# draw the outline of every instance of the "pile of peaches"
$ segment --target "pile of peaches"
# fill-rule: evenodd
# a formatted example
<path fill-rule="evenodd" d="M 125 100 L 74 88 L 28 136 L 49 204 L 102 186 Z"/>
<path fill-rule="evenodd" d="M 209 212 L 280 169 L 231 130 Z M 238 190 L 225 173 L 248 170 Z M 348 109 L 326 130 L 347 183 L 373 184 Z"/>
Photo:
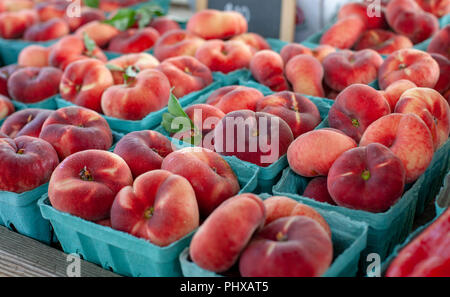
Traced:
<path fill-rule="evenodd" d="M 240 193 L 239 173 L 230 167 L 228 156 L 263 167 L 268 166 L 286 154 L 290 169 L 297 174 L 312 179 L 303 195 L 316 200 L 348 208 L 377 213 L 386 211 L 402 197 L 406 185 L 415 182 L 427 169 L 436 151 L 447 143 L 450 132 L 450 123 L 448 54 L 450 46 L 449 26 L 423 37 L 421 24 L 431 16 L 417 7 L 411 12 L 399 0 L 393 0 L 386 8 L 387 21 L 399 36 L 418 42 L 430 37 L 435 48 L 446 55 L 439 63 L 432 45 L 428 53 L 392 41 L 391 51 L 385 59 L 375 50 L 360 44 L 352 51 L 326 42 L 313 49 L 297 44 L 287 44 L 278 55 L 260 35 L 247 32 L 247 22 L 240 13 L 209 10 L 199 11 L 189 21 L 185 30 L 166 17 L 156 18 L 144 28 L 129 28 L 123 32 L 102 19 L 89 22 L 49 47 L 32 45 L 21 51 L 17 65 L 9 65 L 0 69 L 0 120 L 5 119 L 0 128 L 0 191 L 23 193 L 47 183 L 49 200 L 54 208 L 92 222 L 142 238 L 157 246 L 165 247 L 194 232 L 189 251 L 191 260 L 203 269 L 227 275 L 256 276 L 319 276 L 324 274 L 333 261 L 333 245 L 330 227 L 318 211 L 287 197 L 271 197 L 264 199 L 252 193 Z M 163 134 L 150 130 L 131 132 L 117 141 L 104 115 L 127 120 L 138 120 L 169 105 L 161 125 L 176 139 L 198 132 L 203 140 L 200 146 L 179 147 Z M 177 99 L 204 88 L 213 82 L 213 72 L 229 73 L 241 69 L 249 69 L 254 79 L 270 88 L 274 92 L 266 97 L 259 89 L 238 85 L 224 86 L 210 93 L 204 103 L 182 108 Z M 351 37 L 344 30 L 363 28 L 360 34 L 384 28 L 384 17 L 369 17 L 361 12 L 366 4 L 348 4 L 341 9 L 338 22 L 323 36 Z M 75 105 L 55 110 L 28 108 L 14 112 L 13 100 L 28 104 L 39 102 L 57 94 Z M 318 108 L 306 95 L 325 97 L 332 93 L 334 101 L 326 119 L 321 118 Z M 190 120 L 196 130 L 172 131 L 164 120 L 182 115 Z M 140 49 L 108 61 L 104 51 L 116 47 Z M 417 33 L 402 32 L 403 18 L 417 24 Z M 244 128 L 227 125 L 229 119 L 241 119 L 249 124 Z M 154 34 L 151 47 L 142 48 L 145 32 Z M 251 150 L 250 143 L 260 143 L 266 141 L 264 149 Z M 397 22 L 388 16 L 395 7 Z M 377 79 L 380 90 L 368 85 Z"/>
<path fill-rule="evenodd" d="M 446 1 L 434 1 L 435 6 L 428 8 L 428 1 L 400 0 L 393 0 L 381 11 L 379 16 L 369 16 L 370 4 L 358 3 L 349 3 L 340 8 L 337 22 L 321 35 L 320 44 L 312 49 L 304 45 L 294 43 L 284 46 L 279 54 L 272 51 L 262 51 L 256 54 L 250 64 L 250 69 L 255 79 L 275 91 L 291 90 L 304 94 L 333 99 L 348 86 L 359 83 L 377 85 L 383 90 L 400 77 L 415 83 L 419 87 L 434 88 L 450 101 L 450 81 L 449 77 L 450 57 L 448 50 L 450 31 L 450 24 L 439 30 L 438 17 L 450 13 L 450 4 Z M 413 44 L 432 38 L 427 50 L 430 55 L 413 49 Z M 435 14 L 425 12 L 422 7 Z M 383 60 L 383 55 L 388 57 Z M 430 61 L 431 57 L 436 62 Z M 422 66 L 418 66 L 419 60 Z"/>
<path fill-rule="evenodd" d="M 139 0 L 100 0 L 98 4 L 98 8 L 93 8 L 86 6 L 82 6 L 81 11 L 81 17 L 70 17 L 67 12 L 70 8 L 71 1 L 61 0 L 2 0 L 0 3 L 0 37 L 4 39 L 15 40 L 23 40 L 33 42 L 51 41 L 67 35 L 88 23 L 94 21 L 100 21 L 105 19 L 105 12 L 110 12 L 118 9 L 122 7 L 130 6 L 145 1 Z"/>

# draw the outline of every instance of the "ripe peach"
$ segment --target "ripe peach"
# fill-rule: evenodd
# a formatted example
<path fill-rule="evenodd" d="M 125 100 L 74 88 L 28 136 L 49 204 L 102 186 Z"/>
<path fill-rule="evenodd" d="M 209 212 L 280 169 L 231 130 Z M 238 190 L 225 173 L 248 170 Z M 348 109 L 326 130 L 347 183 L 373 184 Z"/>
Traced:
<path fill-rule="evenodd" d="M 15 64 L 11 64 L 11 65 L 1 67 L 0 70 L 0 94 L 6 96 L 6 97 L 10 97 L 10 96 L 8 92 L 7 81 L 8 81 L 10 76 L 16 71 L 21 68 L 19 65 Z"/>
<path fill-rule="evenodd" d="M 342 91 L 337 97 L 329 112 L 328 118 L 330 127 L 340 130 L 358 142 L 366 129 L 371 123 L 385 115 L 390 114 L 391 111 L 388 103 L 384 96 L 370 86 L 359 84 L 353 84 Z"/>
<path fill-rule="evenodd" d="M 271 48 L 269 44 L 267 42 L 261 35 L 254 33 L 245 33 L 232 37 L 231 40 L 240 41 L 241 41 L 248 45 L 252 49 L 253 53 L 255 53 L 262 50 L 270 50 Z"/>
<path fill-rule="evenodd" d="M 251 58 L 250 65 L 250 70 L 254 78 L 259 82 L 269 87 L 273 91 L 277 92 L 289 90 L 289 86 L 287 81 L 284 75 L 284 63 L 282 57 L 277 53 L 273 51 L 269 50 L 263 50 L 258 52 Z"/>
<path fill-rule="evenodd" d="M 91 51 L 87 49 L 83 40 L 84 39 L 74 36 L 71 35 L 64 37 L 52 46 L 50 50 L 49 57 L 49 62 L 51 66 L 59 68 L 63 70 L 71 63 L 82 59 L 95 58 L 101 61 L 106 62 L 107 58 L 100 48 L 96 47 Z"/>
<path fill-rule="evenodd" d="M 162 35 L 169 31 L 173 30 L 177 30 L 181 29 L 180 25 L 175 21 L 170 19 L 167 17 L 159 17 L 152 19 L 152 20 L 149 25 L 151 27 L 155 29 L 161 35 Z"/>
<path fill-rule="evenodd" d="M 266 215 L 265 226 L 283 217 L 304 216 L 314 220 L 321 225 L 321 226 L 329 235 L 331 238 L 331 231 L 329 226 L 325 219 L 316 210 L 311 207 L 287 197 L 281 196 L 273 196 L 263 201 L 266 209 Z"/>
<path fill-rule="evenodd" d="M 206 134 L 214 130 L 217 124 L 225 115 L 220 109 L 211 105 L 205 104 L 194 104 L 187 107 L 184 111 L 192 121 L 197 128 L 200 129 L 203 134 Z M 199 117 L 197 116 L 201 116 L 201 123 Z"/>
<path fill-rule="evenodd" d="M 292 43 L 283 47 L 280 54 L 283 60 L 286 65 L 289 60 L 298 55 L 305 54 L 313 56 L 317 59 L 322 63 L 325 58 L 330 54 L 337 51 L 334 47 L 327 45 L 320 45 L 312 49 L 309 48 L 301 44 Z"/>
<path fill-rule="evenodd" d="M 69 28 L 66 22 L 60 19 L 52 19 L 42 23 L 38 23 L 30 27 L 25 31 L 23 36 L 24 40 L 31 41 L 44 41 L 53 40 L 69 34 Z"/>
<path fill-rule="evenodd" d="M 324 76 L 326 84 L 333 89 L 337 91 L 341 91 L 353 84 L 368 84 L 377 79 L 378 70 L 383 63 L 383 59 L 376 51 L 369 49 L 353 52 L 349 50 L 345 50 L 330 54 L 323 60 Z"/>
<path fill-rule="evenodd" d="M 322 66 L 320 62 L 315 58 L 309 55 L 301 54 L 303 55 L 298 55 L 291 59 L 286 65 L 285 70 L 285 74 L 288 80 L 291 84 L 293 88 L 294 92 L 302 94 L 320 97 L 324 97 L 325 93 L 322 84 L 323 79 L 324 75 L 324 71 Z"/>
<path fill-rule="evenodd" d="M 391 84 L 383 91 L 379 91 L 385 98 L 388 102 L 390 106 L 391 111 L 394 111 L 396 105 L 402 94 L 409 89 L 418 87 L 416 85 L 416 84 L 408 80 L 404 79 L 400 79 L 400 80 L 395 81 Z"/>
<path fill-rule="evenodd" d="M 20 53 L 18 57 L 18 65 L 25 67 L 43 67 L 50 66 L 49 61 L 50 48 L 45 47 L 37 45 L 31 45 L 24 48 Z"/>
<path fill-rule="evenodd" d="M 228 163 L 217 153 L 204 148 L 199 148 L 187 147 L 174 152 L 165 157 L 162 163 L 161 169 L 166 170 L 184 177 L 188 180 L 194 189 L 201 217 L 206 218 L 222 203 L 239 192 L 240 188 L 237 177 Z"/>
<path fill-rule="evenodd" d="M 36 4 L 35 9 L 39 17 L 40 22 L 45 22 L 52 19 L 61 19 L 66 15 L 66 11 L 69 4 L 67 1 L 44 1 L 46 2 L 41 2 Z"/>
<path fill-rule="evenodd" d="M 111 25 L 97 21 L 92 21 L 80 27 L 75 31 L 74 35 L 82 39 L 85 32 L 96 44 L 99 48 L 105 48 L 112 39 L 120 33 L 118 29 Z"/>
<path fill-rule="evenodd" d="M 379 53 L 379 54 L 388 55 L 400 49 L 407 48 L 412 48 L 413 44 L 408 37 L 384 30 L 370 30 L 363 33 L 361 37 L 354 47 L 355 50 L 372 49 Z"/>
<path fill-rule="evenodd" d="M 204 64 L 212 71 L 217 71 L 227 73 L 243 68 L 248 68 L 253 55 L 251 48 L 244 43 L 239 41 L 209 40 L 202 44 L 196 51 L 195 56 L 198 60 Z"/>
<path fill-rule="evenodd" d="M 102 10 L 88 7 L 84 6 L 85 7 L 81 7 L 81 13 L 80 17 L 69 17 L 66 13 L 63 18 L 68 24 L 71 32 L 75 31 L 82 26 L 93 21 L 103 21 L 105 18 L 105 14 Z"/>
<path fill-rule="evenodd" d="M 450 60 L 440 54 L 432 53 L 431 55 L 433 58 L 438 64 L 440 68 L 440 75 L 439 79 L 434 88 L 437 91 L 442 94 L 445 94 L 446 91 L 450 89 Z"/>
<path fill-rule="evenodd" d="M 156 68 L 159 64 L 158 60 L 150 54 L 146 53 L 139 53 L 135 54 L 131 54 L 123 55 L 117 58 L 108 61 L 107 66 L 113 65 L 115 69 L 110 69 L 113 76 L 115 85 L 122 84 L 124 83 L 124 74 L 127 68 L 131 66 L 140 71 Z M 118 67 L 122 70 L 117 70 Z"/>
<path fill-rule="evenodd" d="M 294 57 L 298 55 L 304 54 L 313 56 L 311 49 L 301 44 L 295 43 L 291 43 L 284 46 L 281 51 L 280 54 L 284 62 L 284 64 L 286 64 Z"/>
<path fill-rule="evenodd" d="M 264 227 L 249 244 L 240 257 L 239 268 L 241 275 L 245 277 L 314 277 L 323 275 L 329 267 L 333 259 L 333 248 L 331 238 L 315 220 L 302 216 L 289 217 L 281 218 Z"/>
<path fill-rule="evenodd" d="M 58 164 L 58 157 L 52 146 L 44 140 L 38 138 L 26 136 L 22 136 L 15 139 L 5 138 L 0 138 L 0 154 L 2 175 L 0 177 L 0 190 L 19 193 L 29 191 L 48 182 L 53 171 Z"/>
<path fill-rule="evenodd" d="M 186 55 L 189 56 L 194 56 L 198 48 L 204 43 L 203 39 L 189 32 L 182 30 L 172 30 L 162 35 L 157 41 L 154 47 L 154 55 L 159 61 L 163 61 L 168 58 Z"/>
<path fill-rule="evenodd" d="M 366 146 L 371 143 L 380 143 L 388 147 L 403 162 L 406 172 L 406 183 L 414 182 L 420 175 L 424 173 L 431 161 L 434 153 L 433 139 L 430 131 L 424 122 L 416 114 L 405 114 L 393 113 L 377 120 L 368 127 L 362 137 L 360 142 L 360 146 Z"/>
<path fill-rule="evenodd" d="M 118 193 L 111 208 L 111 224 L 112 228 L 129 233 L 135 236 L 146 239 L 158 246 L 167 246 L 183 237 L 196 229 L 199 225 L 199 213 L 195 193 L 188 181 L 182 177 L 164 170 L 156 170 L 140 175 L 134 182 L 132 186 L 127 186 L 121 189 Z"/>
<path fill-rule="evenodd" d="M 5 95 L 0 95 L 0 121 L 4 119 L 9 115 L 15 112 L 15 108 L 10 99 L 9 98 L 4 96 Z"/>
<path fill-rule="evenodd" d="M 366 29 L 366 23 L 358 16 L 353 15 L 339 20 L 325 32 L 322 36 L 320 40 L 320 45 L 329 45 L 341 49 L 349 49 L 355 44 Z"/>
<path fill-rule="evenodd" d="M 395 154 L 384 145 L 376 143 L 372 143 L 364 147 L 355 148 L 343 153 L 333 164 L 329 171 L 328 180 L 328 190 L 333 199 L 339 206 L 372 212 L 383 212 L 387 210 L 397 202 L 401 198 L 404 189 L 406 172 L 402 162 Z"/>
<path fill-rule="evenodd" d="M 109 43 L 108 49 L 109 51 L 127 54 L 128 53 L 138 53 L 143 52 L 152 48 L 160 36 L 158 32 L 154 29 L 149 27 L 148 28 L 138 29 L 129 29 L 123 32 L 121 32 L 111 39 Z"/>
<path fill-rule="evenodd" d="M 387 26 L 385 18 L 384 13 L 380 15 L 369 16 L 369 8 L 367 4 L 363 3 L 347 3 L 340 8 L 338 15 L 338 20 L 344 19 L 350 16 L 357 16 L 361 18 L 366 24 L 366 28 L 370 30 L 373 29 L 381 29 Z"/>
<path fill-rule="evenodd" d="M 133 181 L 131 172 L 124 160 L 118 156 L 108 151 L 93 150 L 87 150 L 73 154 L 60 163 L 53 173 L 49 185 L 48 196 L 53 207 L 58 210 L 91 221 L 97 221 L 109 218 L 110 214 L 110 210 L 116 195 L 123 187 L 131 185 Z"/>
<path fill-rule="evenodd" d="M 329 128 L 327 129 L 313 130 L 302 135 L 295 139 L 289 147 L 287 154 L 288 161 L 291 169 L 296 173 L 305 177 L 326 176 L 331 166 L 338 157 L 344 152 L 357 146 L 356 142 L 339 130 Z"/>
<path fill-rule="evenodd" d="M 320 113 L 316 105 L 307 98 L 299 94 L 287 91 L 277 93 L 264 97 L 257 102 L 256 111 L 261 112 L 265 112 L 279 117 L 286 121 L 286 122 L 290 127 L 294 137 L 294 139 L 303 134 L 314 129 L 321 121 Z"/>
<path fill-rule="evenodd" d="M 2 0 L 0 3 L 0 12 L 11 12 L 24 10 L 28 9 L 32 9 L 35 4 L 32 0 Z"/>
<path fill-rule="evenodd" d="M 380 66 L 378 75 L 379 85 L 381 89 L 385 89 L 394 82 L 401 79 L 406 79 L 411 81 L 419 87 L 424 87 L 433 88 L 438 81 L 440 72 L 438 63 L 427 53 L 414 49 L 403 49 L 395 52 L 387 57 L 382 65 Z"/>
<path fill-rule="evenodd" d="M 386 8 L 386 18 L 388 23 L 393 30 L 398 33 L 407 36 L 415 44 L 423 41 L 434 35 L 439 29 L 439 23 L 437 18 L 433 15 L 422 10 L 415 0 L 391 0 Z"/>
<path fill-rule="evenodd" d="M 331 197 L 328 190 L 327 185 L 327 177 L 325 177 L 320 176 L 312 179 L 308 184 L 304 190 L 302 194 L 302 196 L 310 198 L 317 201 L 327 203 L 332 205 L 336 205 L 336 204 Z"/>
<path fill-rule="evenodd" d="M 264 96 L 260 91 L 254 88 L 244 86 L 235 85 L 231 86 L 226 86 L 218 89 L 210 94 L 206 102 L 208 104 L 216 107 L 223 111 L 226 114 L 235 111 L 247 109 L 249 110 L 256 111 L 256 105 L 259 99 L 263 98 Z"/>
<path fill-rule="evenodd" d="M 161 169 L 163 159 L 172 152 L 172 143 L 163 135 L 155 131 L 146 130 L 140 131 L 132 132 L 124 136 L 116 145 L 114 152 L 116 154 L 123 158 L 130 168 L 134 178 L 146 172 L 154 170 Z"/>
<path fill-rule="evenodd" d="M 129 78 L 124 84 L 112 86 L 106 89 L 101 97 L 101 108 L 105 115 L 112 117 L 128 120 L 140 120 L 152 112 L 158 111 L 167 105 L 170 97 L 170 83 L 166 76 L 161 72 L 153 69 L 148 69 L 138 73 L 135 78 Z"/>
<path fill-rule="evenodd" d="M 435 35 L 433 37 L 427 49 L 427 52 L 440 54 L 447 58 L 448 59 L 450 59 L 450 24 L 443 28 Z"/>
<path fill-rule="evenodd" d="M 38 22 L 38 17 L 35 11 L 31 10 L 21 10 L 23 11 L 11 12 L 4 12 L 0 14 L 0 36 L 5 39 L 16 39 L 21 38 L 26 30 L 33 25 Z"/>
<path fill-rule="evenodd" d="M 39 137 L 47 141 L 52 144 L 61 160 L 77 152 L 90 149 L 103 150 L 108 150 L 112 145 L 113 138 L 111 130 L 106 120 L 94 111 L 81 107 L 72 106 L 61 108 L 51 114 L 44 123 Z"/>
<path fill-rule="evenodd" d="M 445 98 L 436 91 L 432 89 L 424 88 L 412 88 L 402 94 L 395 108 L 395 113 L 412 113 L 418 115 L 423 120 L 430 130 L 432 135 L 435 149 L 439 149 L 447 141 L 450 131 L 450 108 Z"/>
<path fill-rule="evenodd" d="M 312 54 L 315 58 L 319 60 L 319 62 L 323 63 L 323 60 L 330 54 L 336 52 L 336 48 L 333 47 L 328 45 L 320 45 L 313 49 L 312 50 Z"/>
<path fill-rule="evenodd" d="M 60 94 L 62 98 L 77 105 L 89 108 L 98 112 L 101 112 L 101 101 L 103 92 L 113 85 L 114 81 L 111 73 L 104 63 L 96 59 L 88 58 L 90 59 L 84 59 L 71 63 L 65 70 L 60 83 Z"/>
<path fill-rule="evenodd" d="M 20 136 L 24 136 L 39 137 L 42 127 L 42 126 L 45 121 L 53 112 L 52 110 L 42 109 L 28 108 L 30 109 L 25 109 L 15 112 L 4 121 L 0 129 L 0 132 L 5 134 L 11 138 L 15 138 Z"/>
<path fill-rule="evenodd" d="M 213 80 L 212 74 L 208 67 L 193 57 L 187 56 L 182 56 L 178 57 L 170 58 L 161 63 L 157 68 L 160 71 L 166 75 L 169 80 L 170 84 L 173 88 L 172 92 L 178 99 L 192 92 L 200 90 L 211 84 Z"/>
<path fill-rule="evenodd" d="M 204 222 L 199 228 L 192 239 L 189 251 L 193 262 L 204 269 L 216 272 L 224 272 L 231 268 L 237 261 L 239 256 L 250 241 L 252 236 L 255 232 L 263 227 L 265 219 L 265 209 L 263 201 L 257 196 L 253 194 L 242 194 L 229 199 L 220 205 Z"/>
<path fill-rule="evenodd" d="M 420 6 L 424 11 L 431 13 L 437 17 L 442 17 L 450 13 L 450 1 L 448 0 L 436 0 L 432 1 L 426 0 L 415 0 Z"/>
<path fill-rule="evenodd" d="M 281 158 L 287 151 L 289 146 L 294 139 L 292 132 L 287 123 L 282 119 L 276 116 L 262 112 L 254 112 L 250 110 L 239 110 L 228 113 L 219 123 L 214 130 L 214 143 L 215 151 L 226 156 L 234 156 L 242 160 L 264 167 L 269 166 Z"/>
<path fill-rule="evenodd" d="M 9 79 L 7 84 L 9 93 L 11 97 L 18 101 L 26 103 L 33 103 L 41 101 L 59 93 L 59 86 L 63 73 L 60 69 L 52 67 L 25 67 L 14 72 Z"/>
<path fill-rule="evenodd" d="M 210 9 L 206 9 L 198 12 L 190 18 L 187 24 L 187 30 L 205 39 L 227 39 L 237 35 L 242 34 L 247 32 L 248 26 L 246 19 L 240 13 L 233 11 L 222 11 Z"/>

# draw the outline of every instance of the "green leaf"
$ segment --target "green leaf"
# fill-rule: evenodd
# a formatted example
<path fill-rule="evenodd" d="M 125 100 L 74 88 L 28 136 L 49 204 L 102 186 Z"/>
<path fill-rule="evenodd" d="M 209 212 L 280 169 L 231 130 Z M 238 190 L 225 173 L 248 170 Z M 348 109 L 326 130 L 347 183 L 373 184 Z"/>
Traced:
<path fill-rule="evenodd" d="M 111 18 L 107 20 L 104 20 L 103 23 L 105 23 L 115 27 L 116 28 L 121 31 L 124 31 L 134 26 L 134 25 L 136 21 L 135 16 L 136 18 L 136 14 L 135 10 L 129 8 L 125 8 L 117 11 L 117 13 Z"/>
<path fill-rule="evenodd" d="M 133 65 L 132 65 L 128 67 L 127 67 L 125 71 L 125 72 L 128 77 L 132 77 L 135 78 L 138 74 L 140 71 L 141 70 L 137 67 Z"/>
<path fill-rule="evenodd" d="M 83 39 L 85 47 L 87 51 L 88 56 L 92 55 L 93 52 L 96 47 L 96 43 L 90 38 L 86 32 L 83 32 Z"/>
<path fill-rule="evenodd" d="M 143 28 L 147 26 L 155 16 L 162 16 L 164 15 L 164 11 L 159 5 L 155 4 L 148 4 L 150 5 L 143 6 L 137 9 L 136 12 L 136 17 L 138 21 L 138 24 L 139 28 Z"/>
<path fill-rule="evenodd" d="M 166 131 L 171 134 L 179 132 L 178 130 L 172 129 L 171 125 L 173 120 L 176 118 L 172 115 L 168 113 L 164 113 L 162 117 L 163 119 L 161 124 Z"/>
<path fill-rule="evenodd" d="M 133 65 L 131 65 L 124 70 L 123 77 L 126 83 L 128 82 L 130 78 L 136 78 L 140 70 L 139 68 Z"/>
<path fill-rule="evenodd" d="M 124 72 L 125 70 L 124 68 L 111 64 L 106 64 L 106 67 L 111 71 L 115 71 Z"/>
<path fill-rule="evenodd" d="M 177 117 L 188 117 L 186 113 L 184 111 L 177 98 L 171 93 L 171 96 L 168 103 L 168 109 L 169 113 Z"/>
<path fill-rule="evenodd" d="M 166 131 L 171 134 L 176 133 L 187 131 L 189 129 L 195 132 L 193 137 L 191 137 L 191 144 L 198 144 L 198 134 L 197 136 L 199 130 L 197 129 L 192 121 L 185 112 L 181 106 L 177 98 L 171 93 L 171 95 L 168 104 L 168 112 L 163 114 L 163 119 L 161 124 Z M 189 126 L 184 126 L 177 128 L 172 127 L 172 123 L 173 123 L 175 119 L 179 119 L 180 118 L 184 118 L 188 120 L 190 124 Z"/>
<path fill-rule="evenodd" d="M 100 0 L 83 0 L 83 1 L 86 7 L 87 6 L 93 8 L 99 8 L 100 4 Z"/>

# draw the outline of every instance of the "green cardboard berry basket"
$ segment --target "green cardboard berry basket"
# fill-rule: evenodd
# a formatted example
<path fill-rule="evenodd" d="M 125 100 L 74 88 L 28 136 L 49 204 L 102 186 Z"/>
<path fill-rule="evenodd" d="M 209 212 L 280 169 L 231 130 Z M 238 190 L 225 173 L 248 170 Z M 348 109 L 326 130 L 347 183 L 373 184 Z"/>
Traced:
<path fill-rule="evenodd" d="M 129 6 L 129 8 L 135 9 L 150 4 L 156 4 L 160 6 L 166 14 L 169 12 L 170 4 L 171 1 L 169 0 L 152 0 L 148 1 L 144 1 L 141 3 Z"/>
<path fill-rule="evenodd" d="M 449 171 L 444 179 L 443 184 L 443 185 L 437 196 L 435 201 L 435 205 L 436 215 L 438 216 L 442 214 L 450 205 L 450 171 Z"/>
<path fill-rule="evenodd" d="M 247 69 L 243 69 L 231 73 L 227 75 L 219 73 L 214 73 L 215 79 L 222 83 L 215 88 L 204 93 L 189 105 L 205 103 L 208 97 L 216 90 L 224 86 L 237 85 L 241 85 L 258 89 L 260 91 L 266 96 L 275 93 L 267 87 L 248 79 L 252 75 Z M 280 176 L 282 171 L 288 166 L 287 158 L 285 154 L 279 160 L 267 167 L 262 167 L 239 159 L 233 156 L 225 158 L 234 159 L 247 165 L 253 167 L 259 171 L 258 182 L 258 188 L 256 192 L 261 193 L 270 193 L 274 184 L 275 184 Z M 330 108 L 334 101 L 328 99 L 309 96 L 305 96 L 313 102 L 318 108 L 322 118 L 326 117 Z M 160 125 L 154 129 L 164 135 L 169 136 L 169 133 Z"/>
<path fill-rule="evenodd" d="M 331 228 L 333 245 L 333 262 L 329 268 L 323 276 L 326 277 L 353 277 L 357 275 L 358 265 L 360 258 L 360 254 L 364 249 L 366 245 L 368 226 L 364 223 L 355 221 L 335 212 L 317 209 L 327 222 Z M 198 266 L 189 259 L 189 250 L 187 247 L 180 255 L 179 259 L 184 277 L 220 277 L 221 275 L 206 270 Z M 271 196 L 264 194 L 260 196 L 263 200 Z"/>
<path fill-rule="evenodd" d="M 370 253 L 376 253 L 380 256 L 381 260 L 385 259 L 393 250 L 396 245 L 404 240 L 411 231 L 413 222 L 416 212 L 420 213 L 423 209 L 426 202 L 432 197 L 434 198 L 439 191 L 444 176 L 448 171 L 448 163 L 443 166 L 442 154 L 448 155 L 450 151 L 450 141 L 447 142 L 435 155 L 430 165 L 424 174 L 413 184 L 408 186 L 401 199 L 387 211 L 382 213 L 374 213 L 358 210 L 354 210 L 325 203 L 319 202 L 309 198 L 301 196 L 309 181 L 309 179 L 298 175 L 289 168 L 284 170 L 281 180 L 273 187 L 273 193 L 277 195 L 287 196 L 314 207 L 330 211 L 335 211 L 357 221 L 366 222 L 369 226 L 367 245 L 362 257 L 364 260 Z M 368 263 L 361 262 L 361 266 L 364 270 Z"/>
<path fill-rule="evenodd" d="M 80 255 L 81 258 L 90 262 L 100 265 L 104 268 L 125 276 L 131 276 L 135 277 L 144 276 L 160 276 L 171 277 L 180 276 L 180 267 L 176 260 L 179 254 L 190 242 L 193 232 L 179 240 L 166 247 L 161 247 L 154 245 L 147 241 L 102 225 L 96 224 L 57 210 L 52 207 L 46 193 L 38 202 L 43 217 L 49 220 L 64 251 L 69 254 L 74 253 Z"/>
<path fill-rule="evenodd" d="M 96 224 L 57 210 L 52 207 L 46 193 L 38 202 L 43 217 L 49 220 L 63 249 L 67 253 L 75 253 L 81 255 L 83 259 L 100 265 L 104 268 L 125 276 L 143 276 L 174 277 L 182 275 L 178 257 L 181 252 L 189 245 L 194 232 L 188 235 L 166 247 L 161 247 L 154 245 L 147 241 L 117 230 Z M 237 175 L 241 188 L 241 192 L 251 192 L 256 188 L 258 172 L 253 168 L 232 160 L 226 160 Z"/>
<path fill-rule="evenodd" d="M 445 210 L 445 208 L 441 208 L 436 205 L 436 216 L 429 222 L 422 226 L 418 228 L 408 236 L 404 242 L 396 246 L 394 250 L 389 256 L 381 265 L 381 275 L 384 276 L 393 260 L 397 257 L 401 250 L 405 247 L 410 243 L 418 236 L 423 232 L 435 221 L 442 215 Z M 448 203 L 449 195 L 448 197 L 449 190 L 448 185 L 448 184 L 443 186 L 442 190 L 446 189 L 447 195 L 446 199 Z"/>
<path fill-rule="evenodd" d="M 442 147 L 435 152 L 432 161 L 424 175 L 420 178 L 424 178 L 423 179 L 419 188 L 418 197 L 418 201 L 417 205 L 416 214 L 418 215 L 422 214 L 424 210 L 426 205 L 435 198 L 440 191 L 444 180 L 450 169 L 450 138 Z M 447 183 L 448 186 L 448 180 Z"/>
<path fill-rule="evenodd" d="M 0 191 L 0 225 L 4 226 L 19 233 L 42 242 L 46 244 L 50 244 L 52 240 L 52 230 L 48 221 L 42 217 L 37 201 L 41 196 L 47 192 L 48 188 L 48 183 L 47 183 L 32 190 L 20 194 L 6 191 Z"/>
<path fill-rule="evenodd" d="M 49 221 L 43 218 L 37 203 L 38 199 L 48 192 L 48 182 L 32 190 L 21 193 L 17 193 L 5 191 L 0 191 L 0 225 L 4 226 L 21 234 L 30 237 L 46 244 L 56 241 L 51 227 Z M 123 135 L 112 130 L 114 143 L 118 142 Z"/>
<path fill-rule="evenodd" d="M 11 101 L 16 102 L 21 106 L 25 108 L 37 108 L 46 109 L 55 110 L 59 107 L 57 107 L 56 99 L 59 98 L 59 95 L 55 95 L 45 99 L 38 102 L 32 103 L 25 103 L 14 100 Z"/>
<path fill-rule="evenodd" d="M 4 64 L 4 65 L 8 65 L 17 63 L 20 52 L 26 47 L 32 45 L 39 45 L 45 47 L 49 47 L 58 41 L 56 40 L 58 39 L 44 42 L 34 42 L 17 39 L 6 39 L 0 38 L 0 57 Z"/>

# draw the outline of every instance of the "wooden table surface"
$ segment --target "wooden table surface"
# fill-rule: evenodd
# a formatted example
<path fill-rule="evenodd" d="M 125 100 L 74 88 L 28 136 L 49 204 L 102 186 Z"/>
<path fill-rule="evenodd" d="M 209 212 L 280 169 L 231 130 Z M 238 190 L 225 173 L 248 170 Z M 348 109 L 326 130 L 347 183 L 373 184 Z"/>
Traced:
<path fill-rule="evenodd" d="M 9 276 L 24 277 L 34 277 L 38 276 L 45 277 L 66 277 L 69 264 L 73 263 L 73 259 L 68 259 L 68 255 L 59 250 L 46 245 L 32 239 L 11 231 L 4 227 L 0 226 L 0 276 L 5 277 Z M 119 276 L 115 274 L 87 261 L 80 260 L 80 276 L 85 277 L 110 277 Z"/>

